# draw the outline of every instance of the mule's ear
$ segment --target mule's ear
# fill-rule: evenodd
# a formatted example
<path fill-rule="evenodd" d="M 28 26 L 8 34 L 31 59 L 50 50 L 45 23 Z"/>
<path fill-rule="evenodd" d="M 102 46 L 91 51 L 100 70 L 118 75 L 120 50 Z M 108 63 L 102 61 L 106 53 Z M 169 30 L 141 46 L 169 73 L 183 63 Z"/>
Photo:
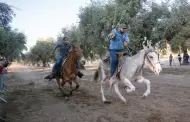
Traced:
<path fill-rule="evenodd" d="M 147 48 L 143 43 L 143 47 L 145 51 Z"/>

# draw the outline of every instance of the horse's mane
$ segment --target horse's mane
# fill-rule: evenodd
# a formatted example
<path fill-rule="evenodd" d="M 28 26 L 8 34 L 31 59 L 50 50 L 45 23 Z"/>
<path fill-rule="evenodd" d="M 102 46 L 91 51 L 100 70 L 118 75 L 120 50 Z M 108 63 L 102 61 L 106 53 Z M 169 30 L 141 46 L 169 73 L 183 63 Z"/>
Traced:
<path fill-rule="evenodd" d="M 82 44 L 78 46 L 79 45 L 71 44 L 71 47 L 76 48 L 81 48 L 82 50 L 83 46 Z"/>

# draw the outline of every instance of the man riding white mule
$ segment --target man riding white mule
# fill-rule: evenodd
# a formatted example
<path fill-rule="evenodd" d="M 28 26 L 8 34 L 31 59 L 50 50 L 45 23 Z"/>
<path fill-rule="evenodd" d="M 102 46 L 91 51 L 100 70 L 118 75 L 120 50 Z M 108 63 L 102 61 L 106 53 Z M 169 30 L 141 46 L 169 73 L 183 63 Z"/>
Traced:
<path fill-rule="evenodd" d="M 110 42 L 109 50 L 111 59 L 110 72 L 110 76 L 111 78 L 114 74 L 117 68 L 118 64 L 118 58 L 117 53 L 125 51 L 124 50 L 124 46 L 127 46 L 129 42 L 128 33 L 127 35 L 126 30 L 127 28 L 125 24 L 119 24 L 119 27 L 117 27 L 113 30 L 112 31 L 108 36 L 109 39 L 111 39 Z"/>
<path fill-rule="evenodd" d="M 145 65 L 146 66 L 150 69 L 157 75 L 162 71 L 162 69 L 158 59 L 158 55 L 157 53 L 151 45 L 152 44 L 148 44 L 147 47 L 143 45 L 143 47 L 145 48 L 135 55 L 131 57 L 123 56 L 123 63 L 121 69 L 119 73 L 119 77 L 116 77 L 116 75 L 112 75 L 114 76 L 109 80 L 110 86 L 111 89 L 113 86 L 116 93 L 123 102 L 126 102 L 126 100 L 121 94 L 118 88 L 118 81 L 122 81 L 125 85 L 125 89 L 127 93 L 134 91 L 135 91 L 135 87 L 131 82 L 131 80 L 136 81 L 139 83 L 145 83 L 147 88 L 145 92 L 143 93 L 143 97 L 145 97 L 149 95 L 151 91 L 150 88 L 150 84 L 151 86 L 150 80 L 147 79 L 142 76 L 142 72 Z M 97 71 L 95 72 L 94 76 L 94 80 L 97 81 L 98 77 L 100 77 L 101 85 L 101 91 L 102 99 L 104 103 L 110 103 L 110 101 L 109 101 L 105 98 L 104 91 L 105 84 L 109 77 L 109 75 L 107 72 L 109 69 L 109 61 L 107 62 L 101 60 Z"/>

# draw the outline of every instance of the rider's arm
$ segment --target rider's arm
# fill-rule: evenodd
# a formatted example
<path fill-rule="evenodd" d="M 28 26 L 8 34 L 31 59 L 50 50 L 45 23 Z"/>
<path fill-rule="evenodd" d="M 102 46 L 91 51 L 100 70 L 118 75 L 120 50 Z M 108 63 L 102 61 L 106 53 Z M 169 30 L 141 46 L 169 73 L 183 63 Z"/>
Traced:
<path fill-rule="evenodd" d="M 54 54 L 55 52 L 58 47 L 59 46 L 56 46 L 53 51 Z"/>
<path fill-rule="evenodd" d="M 124 46 L 127 46 L 129 42 L 128 34 L 126 33 L 125 32 L 123 39 L 124 37 Z"/>
<path fill-rule="evenodd" d="M 56 50 L 56 49 L 61 46 L 60 43 L 57 43 L 53 51 L 54 54 Z"/>
<path fill-rule="evenodd" d="M 119 28 L 116 28 L 113 30 L 112 31 L 108 36 L 109 39 L 111 39 L 115 38 L 116 32 L 118 29 Z"/>

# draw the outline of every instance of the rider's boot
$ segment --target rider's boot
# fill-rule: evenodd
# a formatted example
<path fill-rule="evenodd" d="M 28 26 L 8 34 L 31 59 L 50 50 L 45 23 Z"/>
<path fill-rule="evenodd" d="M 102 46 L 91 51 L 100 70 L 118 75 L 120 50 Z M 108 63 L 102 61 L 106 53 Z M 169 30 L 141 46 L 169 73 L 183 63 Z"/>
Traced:
<path fill-rule="evenodd" d="M 53 72 L 52 73 L 44 78 L 45 79 L 53 80 L 51 79 L 55 78 L 56 74 L 57 73 Z"/>

